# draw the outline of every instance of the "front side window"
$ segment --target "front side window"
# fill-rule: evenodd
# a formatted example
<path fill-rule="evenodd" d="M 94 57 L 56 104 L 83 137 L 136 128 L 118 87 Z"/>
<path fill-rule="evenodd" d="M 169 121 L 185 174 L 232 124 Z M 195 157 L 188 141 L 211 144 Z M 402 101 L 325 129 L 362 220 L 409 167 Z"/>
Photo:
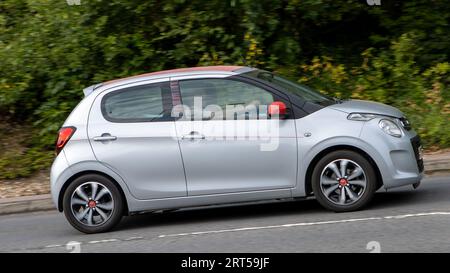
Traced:
<path fill-rule="evenodd" d="M 166 119 L 170 115 L 170 111 L 166 110 L 167 106 L 165 97 L 170 96 L 170 91 L 168 83 L 162 83 L 156 84 L 129 88 L 123 90 L 111 92 L 104 97 L 102 101 L 102 111 L 104 116 L 108 121 L 117 122 L 141 122 L 158 121 Z"/>
<path fill-rule="evenodd" d="M 267 115 L 267 106 L 274 102 L 274 98 L 272 93 L 253 85 L 239 81 L 223 79 L 198 79 L 194 80 L 187 80 L 179 82 L 180 89 L 183 105 L 188 107 L 191 111 L 191 118 L 193 118 L 193 111 L 201 107 L 201 110 L 208 112 L 208 109 L 212 109 L 216 114 L 216 120 L 219 115 L 219 119 L 257 119 Z M 218 110 L 223 112 L 217 115 Z"/>
<path fill-rule="evenodd" d="M 334 103 L 333 99 L 327 96 L 322 94 L 315 90 L 309 87 L 293 81 L 287 79 L 267 71 L 256 70 L 247 73 L 248 76 L 260 79 L 289 92 L 298 96 L 304 100 L 309 102 L 327 106 Z"/>

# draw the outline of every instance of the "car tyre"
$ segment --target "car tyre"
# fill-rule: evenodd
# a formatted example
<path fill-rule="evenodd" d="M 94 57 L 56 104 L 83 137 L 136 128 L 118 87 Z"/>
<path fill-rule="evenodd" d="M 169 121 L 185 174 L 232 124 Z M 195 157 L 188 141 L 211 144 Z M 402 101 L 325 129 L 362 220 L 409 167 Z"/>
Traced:
<path fill-rule="evenodd" d="M 312 189 L 317 200 L 324 208 L 337 212 L 345 212 L 359 210 L 368 204 L 372 199 L 377 188 L 376 174 L 374 168 L 368 160 L 363 156 L 356 152 L 348 150 L 338 150 L 328 154 L 318 161 L 312 173 Z"/>
<path fill-rule="evenodd" d="M 124 209 L 124 200 L 117 186 L 109 179 L 101 175 L 95 174 L 88 174 L 77 178 L 69 184 L 65 192 L 63 198 L 63 208 L 66 218 L 73 227 L 82 232 L 88 234 L 105 232 L 110 230 L 116 226 L 120 221 L 123 215 Z"/>

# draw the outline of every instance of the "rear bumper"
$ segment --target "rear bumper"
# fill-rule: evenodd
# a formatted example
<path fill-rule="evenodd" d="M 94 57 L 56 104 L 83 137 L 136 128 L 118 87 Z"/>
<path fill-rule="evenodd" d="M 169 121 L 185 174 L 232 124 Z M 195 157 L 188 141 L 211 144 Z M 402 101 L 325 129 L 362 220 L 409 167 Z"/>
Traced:
<path fill-rule="evenodd" d="M 68 162 L 67 161 L 64 151 L 62 151 L 55 159 L 51 168 L 50 179 L 50 186 L 52 199 L 57 209 L 61 211 L 61 209 L 59 206 L 59 197 L 61 189 L 63 183 L 59 183 L 62 179 L 66 179 L 67 173 L 71 174 Z"/>

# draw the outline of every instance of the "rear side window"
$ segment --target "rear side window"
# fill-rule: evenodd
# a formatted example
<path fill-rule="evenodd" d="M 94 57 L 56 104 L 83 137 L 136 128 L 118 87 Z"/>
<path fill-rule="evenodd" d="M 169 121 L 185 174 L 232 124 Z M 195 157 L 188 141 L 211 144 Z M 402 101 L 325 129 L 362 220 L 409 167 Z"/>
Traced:
<path fill-rule="evenodd" d="M 113 122 L 141 122 L 162 121 L 166 121 L 170 119 L 171 106 L 170 89 L 168 82 L 129 88 L 112 92 L 103 97 L 102 104 L 102 111 L 106 120 Z"/>

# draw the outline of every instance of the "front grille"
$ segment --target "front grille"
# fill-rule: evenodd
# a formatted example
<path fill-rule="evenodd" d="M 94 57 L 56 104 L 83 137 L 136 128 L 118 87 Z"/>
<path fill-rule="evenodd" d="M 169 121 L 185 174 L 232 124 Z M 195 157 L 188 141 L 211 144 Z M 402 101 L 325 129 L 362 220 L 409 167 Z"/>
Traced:
<path fill-rule="evenodd" d="M 410 122 L 406 117 L 402 117 L 399 119 L 402 125 L 405 130 L 410 131 L 412 127 L 411 126 Z"/>
<path fill-rule="evenodd" d="M 419 136 L 417 135 L 411 139 L 411 143 L 413 148 L 419 171 L 420 172 L 422 172 L 424 169 L 424 165 L 423 160 L 421 157 L 421 153 L 420 149 L 422 148 L 421 145 L 421 141 Z"/>

